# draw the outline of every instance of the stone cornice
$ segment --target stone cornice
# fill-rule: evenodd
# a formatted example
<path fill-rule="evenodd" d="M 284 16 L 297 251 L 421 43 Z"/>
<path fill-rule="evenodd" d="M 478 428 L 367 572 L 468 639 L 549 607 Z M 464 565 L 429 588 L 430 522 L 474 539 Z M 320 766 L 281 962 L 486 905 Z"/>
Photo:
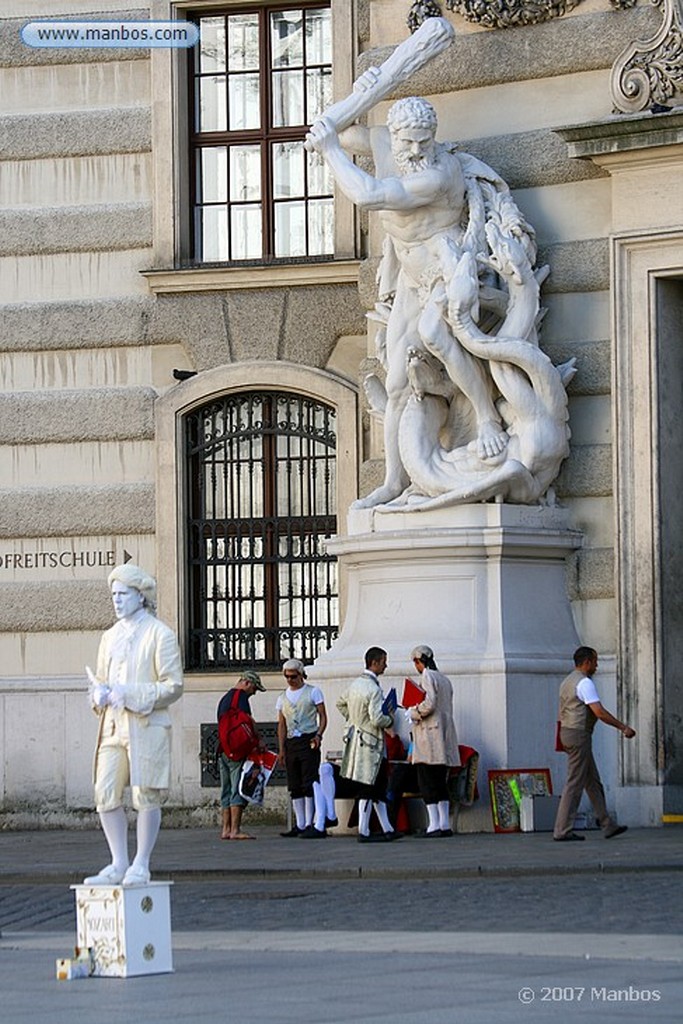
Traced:
<path fill-rule="evenodd" d="M 140 272 L 147 280 L 150 290 L 155 294 L 276 288 L 308 287 L 329 284 L 357 284 L 359 260 L 346 260 L 315 263 L 276 265 L 234 266 L 226 267 L 203 267 L 187 269 L 152 269 Z"/>
<path fill-rule="evenodd" d="M 611 154 L 628 153 L 634 150 L 652 149 L 683 145 L 683 108 L 678 108 L 669 113 L 657 114 L 636 114 L 626 117 L 614 117 L 604 121 L 589 123 L 556 129 L 556 133 L 568 144 L 569 156 L 576 158 L 599 158 Z"/>

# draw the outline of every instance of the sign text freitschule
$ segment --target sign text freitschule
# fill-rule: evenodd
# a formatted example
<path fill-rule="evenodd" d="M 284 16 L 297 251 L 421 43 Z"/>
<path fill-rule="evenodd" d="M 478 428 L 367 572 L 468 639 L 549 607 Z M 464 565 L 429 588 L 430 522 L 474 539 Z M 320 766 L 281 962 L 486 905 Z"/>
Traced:
<path fill-rule="evenodd" d="M 114 567 L 116 563 L 116 552 L 112 550 L 91 550 L 81 551 L 43 551 L 21 552 L 0 552 L 0 569 L 15 570 L 94 568 Z"/>

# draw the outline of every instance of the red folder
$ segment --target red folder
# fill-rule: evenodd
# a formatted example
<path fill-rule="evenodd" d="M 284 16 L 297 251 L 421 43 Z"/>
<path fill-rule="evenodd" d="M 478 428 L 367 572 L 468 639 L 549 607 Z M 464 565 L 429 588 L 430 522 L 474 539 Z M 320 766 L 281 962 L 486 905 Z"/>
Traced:
<path fill-rule="evenodd" d="M 405 709 L 419 705 L 424 700 L 426 695 L 424 690 L 410 679 L 406 678 L 404 681 L 404 687 L 401 704 Z"/>

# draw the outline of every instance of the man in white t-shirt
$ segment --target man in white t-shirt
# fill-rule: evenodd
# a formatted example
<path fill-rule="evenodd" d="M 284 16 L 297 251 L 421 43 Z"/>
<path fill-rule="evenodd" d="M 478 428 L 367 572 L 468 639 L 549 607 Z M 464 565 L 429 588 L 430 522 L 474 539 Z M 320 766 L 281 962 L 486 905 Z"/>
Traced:
<path fill-rule="evenodd" d="M 322 692 L 318 687 L 305 683 L 306 676 L 303 663 L 297 659 L 290 659 L 283 664 L 283 674 L 288 685 L 277 701 L 278 725 L 279 763 L 286 766 L 288 784 L 295 816 L 295 825 L 282 836 L 288 838 L 297 837 L 313 828 L 314 808 L 314 783 L 318 782 L 321 754 L 321 742 L 327 723 L 327 716 Z"/>
<path fill-rule="evenodd" d="M 592 754 L 592 733 L 598 719 L 619 730 L 629 739 L 635 737 L 635 730 L 619 720 L 603 707 L 592 678 L 598 666 L 598 654 L 593 648 L 582 646 L 577 649 L 574 655 L 575 670 L 561 684 L 559 698 L 560 741 L 568 757 L 567 777 L 560 801 L 554 827 L 554 841 L 578 841 L 586 838 L 573 831 L 574 820 L 583 791 L 587 793 L 605 838 L 612 838 L 626 831 L 627 826 L 619 826 L 607 812 L 604 792 L 599 773 Z"/>

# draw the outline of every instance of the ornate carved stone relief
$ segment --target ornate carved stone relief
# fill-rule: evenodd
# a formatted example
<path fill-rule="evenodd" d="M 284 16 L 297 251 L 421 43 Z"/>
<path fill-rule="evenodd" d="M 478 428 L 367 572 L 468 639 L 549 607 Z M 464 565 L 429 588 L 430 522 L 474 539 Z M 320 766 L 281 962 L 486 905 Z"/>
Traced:
<path fill-rule="evenodd" d="M 461 15 L 468 20 L 488 28 L 506 28 L 514 26 L 536 24 L 559 17 L 580 4 L 582 0 L 487 0 L 446 0 L 447 8 Z"/>
<path fill-rule="evenodd" d="M 663 21 L 657 33 L 649 40 L 638 40 L 630 44 L 617 59 L 612 69 L 610 84 L 611 95 L 616 109 L 625 113 L 634 113 L 649 108 L 656 110 L 683 90 L 683 0 L 651 0 L 654 6 L 663 7 Z"/>
<path fill-rule="evenodd" d="M 583 0 L 445 0 L 446 8 L 459 14 L 469 21 L 487 28 L 506 28 L 519 25 L 529 25 L 536 24 L 559 17 L 580 4 Z M 442 15 L 441 4 L 433 0 L 413 0 L 407 20 L 408 26 L 412 32 L 428 17 L 437 17 Z M 635 6 L 638 0 L 608 0 L 611 7 L 618 9 L 625 9 Z"/>

